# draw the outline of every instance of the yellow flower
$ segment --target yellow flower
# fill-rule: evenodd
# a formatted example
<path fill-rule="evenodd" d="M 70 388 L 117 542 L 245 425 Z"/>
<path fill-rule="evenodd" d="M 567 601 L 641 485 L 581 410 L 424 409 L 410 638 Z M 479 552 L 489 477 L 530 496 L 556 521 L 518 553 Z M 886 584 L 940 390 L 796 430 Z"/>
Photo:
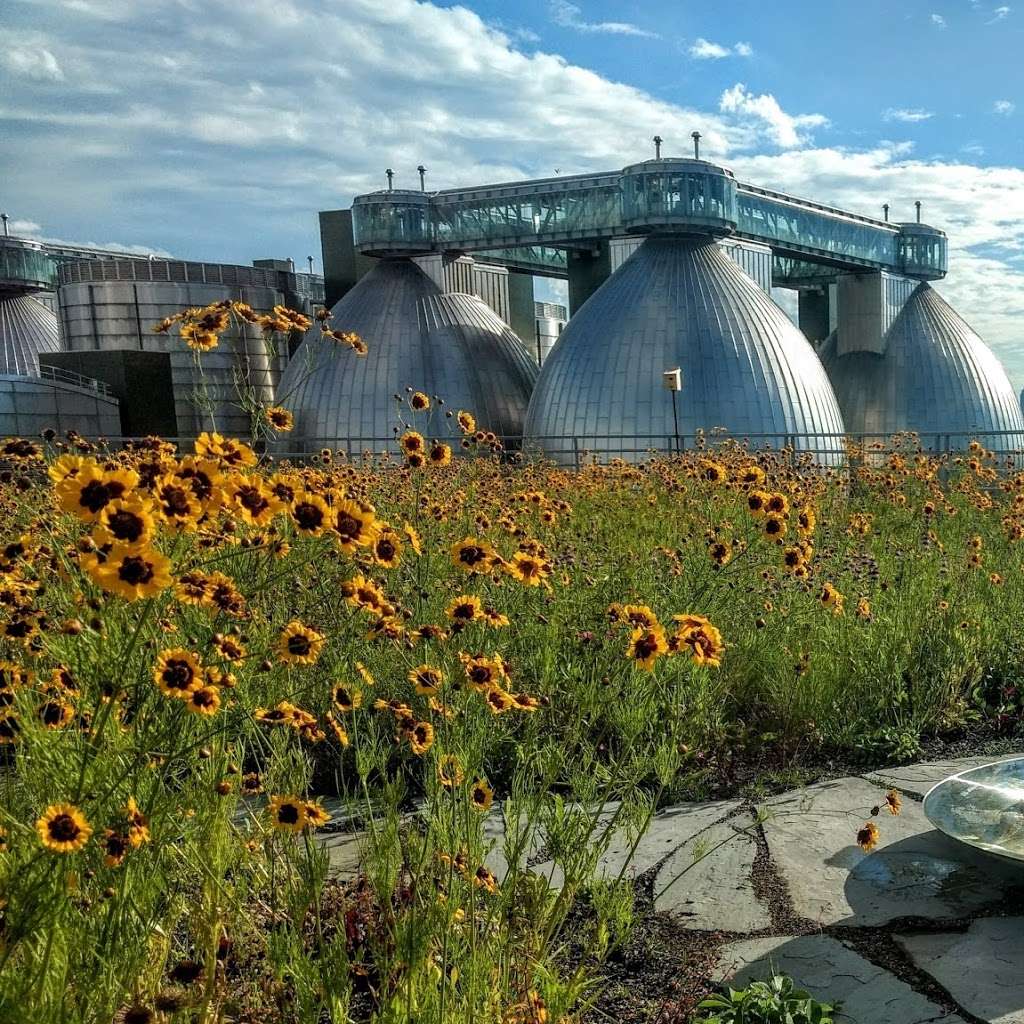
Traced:
<path fill-rule="evenodd" d="M 332 690 L 332 702 L 339 711 L 347 713 L 359 708 L 362 704 L 362 692 L 358 689 L 352 689 L 344 684 L 335 684 Z"/>
<path fill-rule="evenodd" d="M 477 778 L 473 783 L 470 790 L 470 798 L 473 808 L 481 812 L 489 810 L 493 801 L 493 791 L 486 780 Z"/>
<path fill-rule="evenodd" d="M 444 681 L 444 673 L 439 669 L 426 664 L 422 664 L 408 672 L 408 680 L 414 684 L 417 693 L 423 695 L 436 695 Z"/>
<path fill-rule="evenodd" d="M 682 651 L 688 649 L 692 660 L 695 664 L 717 667 L 721 664 L 721 658 L 725 647 L 719 630 L 703 617 L 690 615 L 673 617 L 679 624 L 670 646 L 675 650 Z"/>
<path fill-rule="evenodd" d="M 103 470 L 96 462 L 88 461 L 75 474 L 65 476 L 56 486 L 55 493 L 58 504 L 63 510 L 76 516 L 84 522 L 95 522 L 103 508 L 110 502 L 124 496 L 139 484 L 139 475 L 133 471 L 123 470 Z"/>
<path fill-rule="evenodd" d="M 291 412 L 284 408 L 279 406 L 269 406 L 264 411 L 264 415 L 267 423 L 276 431 L 280 433 L 286 433 L 291 431 L 294 426 L 294 418 Z"/>
<path fill-rule="evenodd" d="M 338 539 L 341 549 L 347 553 L 353 553 L 358 547 L 371 545 L 380 534 L 380 527 L 372 511 L 365 510 L 354 502 L 346 499 L 339 499 L 332 508 L 331 527 Z"/>
<path fill-rule="evenodd" d="M 409 403 L 412 409 L 416 411 L 424 411 L 429 409 L 431 405 L 430 397 L 423 392 L 417 391 L 410 396 Z"/>
<path fill-rule="evenodd" d="M 269 487 L 264 479 L 257 475 L 239 475 L 229 478 L 224 487 L 224 495 L 233 510 L 240 514 L 244 522 L 257 527 L 267 526 L 283 507 L 283 503 Z"/>
<path fill-rule="evenodd" d="M 474 416 L 469 412 L 461 409 L 457 414 L 456 419 L 459 426 L 464 434 L 473 434 L 476 430 L 476 422 Z"/>
<path fill-rule="evenodd" d="M 315 663 L 319 657 L 326 639 L 319 633 L 304 625 L 299 620 L 292 620 L 281 633 L 277 645 L 278 660 L 286 664 L 301 664 L 306 665 Z"/>
<path fill-rule="evenodd" d="M 428 454 L 428 459 L 431 465 L 442 467 L 450 464 L 452 459 L 452 450 L 450 446 L 441 442 L 436 442 L 430 446 Z"/>
<path fill-rule="evenodd" d="M 419 534 L 413 526 L 407 522 L 403 524 L 403 531 L 408 539 L 409 543 L 416 555 L 422 555 L 421 541 Z"/>
<path fill-rule="evenodd" d="M 668 652 L 668 645 L 663 629 L 659 626 L 647 628 L 641 627 L 632 632 L 626 655 L 641 668 L 648 671 L 652 670 L 658 657 Z"/>
<path fill-rule="evenodd" d="M 155 596 L 171 585 L 170 562 L 164 555 L 149 547 L 139 548 L 118 544 L 112 547 L 102 562 L 95 557 L 83 558 L 83 563 L 90 576 L 105 590 L 132 601 Z"/>
<path fill-rule="evenodd" d="M 493 548 L 488 542 L 479 540 L 474 537 L 468 536 L 451 547 L 451 560 L 454 566 L 468 573 L 485 573 L 489 571 L 495 552 Z"/>
<path fill-rule="evenodd" d="M 437 777 L 440 784 L 445 788 L 450 789 L 461 784 L 464 779 L 464 773 L 458 758 L 451 754 L 446 754 L 439 759 L 437 765 Z"/>
<path fill-rule="evenodd" d="M 415 755 L 424 755 L 434 743 L 434 729 L 432 723 L 425 721 L 415 723 L 408 731 L 410 746 Z"/>
<path fill-rule="evenodd" d="M 193 690 L 186 695 L 186 707 L 189 712 L 209 717 L 215 715 L 219 708 L 221 703 L 219 691 L 214 685 L 203 685 Z"/>
<path fill-rule="evenodd" d="M 179 531 L 193 529 L 197 520 L 202 513 L 202 507 L 189 482 L 177 476 L 169 474 L 155 480 L 152 491 L 156 509 L 164 523 Z"/>
<path fill-rule="evenodd" d="M 459 595 L 450 602 L 446 609 L 446 615 L 455 622 L 465 623 L 474 621 L 483 617 L 483 606 L 479 598 L 473 595 Z"/>
<path fill-rule="evenodd" d="M 425 441 L 422 435 L 416 431 L 408 430 L 399 437 L 399 445 L 406 457 L 416 454 L 422 455 L 425 448 Z"/>
<path fill-rule="evenodd" d="M 397 532 L 390 527 L 383 527 L 379 536 L 372 545 L 373 556 L 375 563 L 389 569 L 397 567 L 400 563 L 401 559 L 402 543 Z"/>
<path fill-rule="evenodd" d="M 203 677 L 201 665 L 197 656 L 181 648 L 160 651 L 153 672 L 154 681 L 165 696 L 187 699 L 190 693 L 202 685 Z"/>
<path fill-rule="evenodd" d="M 73 853 L 83 848 L 92 834 L 93 830 L 82 812 L 73 804 L 55 804 L 49 806 L 36 823 L 36 829 L 45 848 L 58 853 Z"/>
<path fill-rule="evenodd" d="M 856 840 L 859 847 L 865 852 L 869 852 L 877 846 L 880 833 L 877 825 L 872 821 L 868 821 L 858 830 Z"/>
<path fill-rule="evenodd" d="M 514 578 L 528 586 L 534 587 L 539 585 L 549 576 L 551 567 L 549 562 L 535 555 L 518 550 L 513 556 L 510 562 L 506 563 L 506 571 Z"/>
<path fill-rule="evenodd" d="M 149 545 L 154 536 L 154 527 L 153 508 L 150 502 L 135 494 L 109 501 L 100 511 L 92 534 L 98 546 L 122 544 L 128 547 Z"/>
<path fill-rule="evenodd" d="M 303 491 L 295 494 L 289 506 L 289 511 L 293 524 L 298 532 L 307 536 L 320 536 L 329 526 L 331 511 L 325 500 L 318 494 Z"/>
<path fill-rule="evenodd" d="M 275 795 L 270 797 L 268 811 L 272 826 L 276 830 L 291 833 L 297 833 L 302 831 L 306 824 L 306 811 L 307 803 L 295 795 Z"/>

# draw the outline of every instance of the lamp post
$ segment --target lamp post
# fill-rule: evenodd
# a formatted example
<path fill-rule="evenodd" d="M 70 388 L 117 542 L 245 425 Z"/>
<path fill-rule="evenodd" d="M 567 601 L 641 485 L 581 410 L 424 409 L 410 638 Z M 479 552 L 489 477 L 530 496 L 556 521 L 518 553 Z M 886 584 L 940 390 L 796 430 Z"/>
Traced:
<path fill-rule="evenodd" d="M 663 386 L 671 392 L 673 414 L 675 449 L 678 454 L 680 448 L 680 444 L 676 395 L 682 388 L 683 381 L 681 368 L 678 367 L 663 371 L 662 378 Z"/>

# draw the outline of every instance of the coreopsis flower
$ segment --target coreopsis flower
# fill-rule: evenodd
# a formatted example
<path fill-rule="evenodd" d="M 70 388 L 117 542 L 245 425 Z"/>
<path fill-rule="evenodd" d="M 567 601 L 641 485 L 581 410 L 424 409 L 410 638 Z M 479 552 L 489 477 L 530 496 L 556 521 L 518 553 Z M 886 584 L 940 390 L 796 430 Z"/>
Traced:
<path fill-rule="evenodd" d="M 474 875 L 473 884 L 484 889 L 492 894 L 498 892 L 498 885 L 496 876 L 485 866 L 481 865 L 477 869 Z"/>
<path fill-rule="evenodd" d="M 277 513 L 282 510 L 283 504 L 268 485 L 264 478 L 255 474 L 245 475 L 239 474 L 226 479 L 223 490 L 227 504 L 240 515 L 243 521 L 252 526 L 261 527 L 268 526 Z"/>
<path fill-rule="evenodd" d="M 506 565 L 506 570 L 511 576 L 527 586 L 535 587 L 540 585 L 550 574 L 551 567 L 549 562 L 542 558 L 519 550 Z"/>
<path fill-rule="evenodd" d="M 402 548 L 402 543 L 397 532 L 389 526 L 382 526 L 380 534 L 371 547 L 373 558 L 375 563 L 390 570 L 400 565 Z"/>
<path fill-rule="evenodd" d="M 179 532 L 194 529 L 197 521 L 203 511 L 202 507 L 189 482 L 175 475 L 168 474 L 156 480 L 151 490 L 154 507 L 164 524 Z"/>
<path fill-rule="evenodd" d="M 222 704 L 218 687 L 206 684 L 198 687 L 186 695 L 185 706 L 189 712 L 208 717 L 214 716 Z"/>
<path fill-rule="evenodd" d="M 416 431 L 408 430 L 401 435 L 399 439 L 399 445 L 402 451 L 407 457 L 414 454 L 422 455 L 425 450 L 426 443 L 423 436 Z"/>
<path fill-rule="evenodd" d="M 424 411 L 429 409 L 431 405 L 430 397 L 423 392 L 417 391 L 410 396 L 409 403 L 411 408 L 416 411 Z"/>
<path fill-rule="evenodd" d="M 362 692 L 358 689 L 354 689 L 344 684 L 334 684 L 331 693 L 332 704 L 342 713 L 349 713 L 359 708 L 362 704 Z"/>
<path fill-rule="evenodd" d="M 276 431 L 280 433 L 286 433 L 291 431 L 294 426 L 294 418 L 291 412 L 284 408 L 279 406 L 269 406 L 264 411 L 264 416 L 267 423 Z"/>
<path fill-rule="evenodd" d="M 767 504 L 771 495 L 763 490 L 755 489 L 749 492 L 747 496 L 747 505 L 750 512 L 756 515 L 761 515 L 767 512 Z"/>
<path fill-rule="evenodd" d="M 668 645 L 664 631 L 660 626 L 646 628 L 642 627 L 632 631 L 626 654 L 628 658 L 634 661 L 637 666 L 647 671 L 652 670 L 658 657 L 668 652 Z"/>
<path fill-rule="evenodd" d="M 277 645 L 278 658 L 282 663 L 308 665 L 316 662 L 326 641 L 324 636 L 297 620 L 292 620 L 281 632 Z"/>
<path fill-rule="evenodd" d="M 464 779 L 464 773 L 459 759 L 455 755 L 447 754 L 438 759 L 436 770 L 438 781 L 444 788 L 451 789 L 461 784 Z"/>
<path fill-rule="evenodd" d="M 408 737 L 411 749 L 413 753 L 420 756 L 426 753 L 434 743 L 434 729 L 432 723 L 425 721 L 414 722 L 408 731 Z"/>
<path fill-rule="evenodd" d="M 448 444 L 441 442 L 435 442 L 430 447 L 428 451 L 428 460 L 431 465 L 441 467 L 448 466 L 452 460 L 452 449 Z"/>
<path fill-rule="evenodd" d="M 781 539 L 787 533 L 787 522 L 781 515 L 770 513 L 764 517 L 763 524 L 763 530 L 766 536 L 771 539 Z"/>
<path fill-rule="evenodd" d="M 477 692 L 485 693 L 505 679 L 506 675 L 502 660 L 498 657 L 490 657 L 482 655 L 471 656 L 462 652 L 460 656 L 468 682 L 469 688 Z"/>
<path fill-rule="evenodd" d="M 474 417 L 469 411 L 461 410 L 457 413 L 456 420 L 457 424 L 464 434 L 474 434 L 476 430 L 476 422 Z"/>
<path fill-rule="evenodd" d="M 814 509 L 810 506 L 804 506 L 799 512 L 797 516 L 797 528 L 799 533 L 804 536 L 810 536 L 814 531 L 816 527 L 816 515 Z"/>
<path fill-rule="evenodd" d="M 856 838 L 857 845 L 866 853 L 874 849 L 877 845 L 879 839 L 880 833 L 878 826 L 872 821 L 868 821 L 858 830 Z"/>
<path fill-rule="evenodd" d="M 454 566 L 469 574 L 476 573 L 483 574 L 489 572 L 495 553 L 494 548 L 487 542 L 468 536 L 451 547 L 451 560 Z"/>
<path fill-rule="evenodd" d="M 289 506 L 289 515 L 296 530 L 302 535 L 315 537 L 321 535 L 330 527 L 331 511 L 325 500 L 319 494 L 303 491 L 295 494 Z"/>
<path fill-rule="evenodd" d="M 306 824 L 306 802 L 294 794 L 290 795 L 271 795 L 268 805 L 268 812 L 272 827 L 276 830 L 294 834 L 302 831 Z"/>
<path fill-rule="evenodd" d="M 128 841 L 133 848 L 137 848 L 149 842 L 151 838 L 148 819 L 138 807 L 134 797 L 130 797 L 125 808 Z"/>
<path fill-rule="evenodd" d="M 314 829 L 319 827 L 325 824 L 331 820 L 331 815 L 322 805 L 321 801 L 319 799 L 312 801 L 306 801 L 304 805 L 305 821 L 307 826 Z"/>
<path fill-rule="evenodd" d="M 198 657 L 192 653 L 180 648 L 160 651 L 153 670 L 153 678 L 161 692 L 166 696 L 183 699 L 187 699 L 191 692 L 203 685 L 203 673 Z"/>
<path fill-rule="evenodd" d="M 99 512 L 93 532 L 93 537 L 98 546 L 120 544 L 130 547 L 148 545 L 153 538 L 155 527 L 153 506 L 150 501 L 139 495 L 130 494 L 125 497 L 115 499 L 107 503 Z"/>
<path fill-rule="evenodd" d="M 409 542 L 410 546 L 416 555 L 421 555 L 422 551 L 421 540 L 419 534 L 413 526 L 407 522 L 403 524 L 403 530 Z"/>
<path fill-rule="evenodd" d="M 113 546 L 102 561 L 95 557 L 83 558 L 83 564 L 90 576 L 105 590 L 132 601 L 155 596 L 171 585 L 170 560 L 151 547 L 137 547 L 118 544 Z"/>
<path fill-rule="evenodd" d="M 721 664 L 721 660 L 725 647 L 719 630 L 704 617 L 692 615 L 678 615 L 673 617 L 678 624 L 676 632 L 670 645 L 675 650 L 688 653 L 695 664 L 717 667 Z"/>
<path fill-rule="evenodd" d="M 902 798 L 898 791 L 894 790 L 889 790 L 886 795 L 884 804 L 886 808 L 892 816 L 897 816 L 901 813 L 902 805 Z"/>
<path fill-rule="evenodd" d="M 81 850 L 86 844 L 92 834 L 93 829 L 80 809 L 72 804 L 54 804 L 47 807 L 44 813 L 36 822 L 36 830 L 44 847 L 52 852 L 61 853 L 72 853 Z"/>
<path fill-rule="evenodd" d="M 362 508 L 353 501 L 341 499 L 332 508 L 330 526 L 339 541 L 339 545 L 344 552 L 351 554 L 358 548 L 371 545 L 380 534 L 380 527 L 373 512 Z"/>
<path fill-rule="evenodd" d="M 423 695 L 434 695 L 438 693 L 444 681 L 444 674 L 441 669 L 425 664 L 421 664 L 408 672 L 408 680 L 413 683 L 417 693 Z"/>
<path fill-rule="evenodd" d="M 473 808 L 478 811 L 483 812 L 489 810 L 493 801 L 493 791 L 485 779 L 476 778 L 470 789 L 470 801 Z"/>
<path fill-rule="evenodd" d="M 446 614 L 450 620 L 461 623 L 468 623 L 483 617 L 483 606 L 479 598 L 474 595 L 467 595 L 463 594 L 456 597 L 447 605 Z"/>
<path fill-rule="evenodd" d="M 823 605 L 831 609 L 834 615 L 838 615 L 842 614 L 845 600 L 844 596 L 830 582 L 826 582 L 823 586 L 818 598 Z"/>
<path fill-rule="evenodd" d="M 95 522 L 103 508 L 112 501 L 128 494 L 139 484 L 139 475 L 133 471 L 121 469 L 106 470 L 89 459 L 77 472 L 65 476 L 55 487 L 55 496 L 60 507 L 87 523 Z"/>

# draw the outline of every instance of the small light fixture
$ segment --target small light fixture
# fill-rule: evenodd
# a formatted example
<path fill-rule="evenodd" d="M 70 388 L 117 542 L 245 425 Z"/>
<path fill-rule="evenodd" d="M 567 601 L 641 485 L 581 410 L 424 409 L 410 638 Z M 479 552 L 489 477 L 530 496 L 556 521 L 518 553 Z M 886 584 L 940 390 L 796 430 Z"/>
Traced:
<path fill-rule="evenodd" d="M 660 135 L 655 135 L 652 140 L 655 145 L 655 159 L 661 159 L 661 147 L 663 140 Z"/>
<path fill-rule="evenodd" d="M 670 391 L 677 392 L 682 390 L 682 371 L 680 367 L 675 368 L 663 371 L 662 378 L 663 386 Z"/>
<path fill-rule="evenodd" d="M 691 133 L 691 138 L 693 139 L 694 149 L 694 160 L 700 160 L 700 151 L 699 147 L 701 136 L 702 138 L 700 131 L 695 131 Z"/>
<path fill-rule="evenodd" d="M 421 191 L 425 191 L 425 178 L 426 168 L 421 163 L 417 168 L 420 177 Z"/>

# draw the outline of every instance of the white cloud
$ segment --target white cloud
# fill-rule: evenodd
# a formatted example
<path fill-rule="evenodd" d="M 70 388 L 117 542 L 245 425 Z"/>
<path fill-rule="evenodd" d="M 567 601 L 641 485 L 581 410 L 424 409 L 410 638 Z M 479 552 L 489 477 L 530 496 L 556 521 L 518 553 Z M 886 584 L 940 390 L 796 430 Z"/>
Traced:
<path fill-rule="evenodd" d="M 828 126 L 829 120 L 821 114 L 791 115 L 785 112 L 772 94 L 755 95 L 747 90 L 744 84 L 738 83 L 721 94 L 719 109 L 724 113 L 756 118 L 765 124 L 773 142 L 783 148 L 792 148 L 806 141 L 807 135 L 802 129 Z"/>
<path fill-rule="evenodd" d="M 20 219 L 10 219 L 7 226 L 10 234 L 14 236 L 29 237 L 33 237 L 42 229 L 40 224 L 30 220 Z"/>
<path fill-rule="evenodd" d="M 698 37 L 688 50 L 689 55 L 695 59 L 722 59 L 730 56 L 749 57 L 753 55 L 753 50 L 749 43 L 737 42 L 734 47 L 730 47 Z"/>
<path fill-rule="evenodd" d="M 925 110 L 921 108 L 889 108 L 882 113 L 883 120 L 888 121 L 897 121 L 907 123 L 916 123 L 928 120 L 935 116 L 933 112 Z"/>
<path fill-rule="evenodd" d="M 650 38 L 657 38 L 658 34 L 641 28 L 633 23 L 610 21 L 593 22 L 584 20 L 580 6 L 565 0 L 549 0 L 549 6 L 552 19 L 558 25 L 586 33 L 596 33 L 622 35 Z"/>
<path fill-rule="evenodd" d="M 1012 10 L 1009 6 L 1004 5 L 993 8 L 993 17 L 986 24 L 993 24 L 1002 20 L 1009 16 Z"/>
<path fill-rule="evenodd" d="M 999 99 L 994 102 L 993 107 L 993 112 L 998 115 L 1005 116 L 1010 116 L 1015 112 L 1016 106 L 1014 102 L 1004 99 Z"/>
<path fill-rule="evenodd" d="M 3 203 L 13 218 L 43 222 L 51 233 L 80 240 L 117 238 L 133 251 L 167 250 L 183 258 L 245 263 L 262 255 L 303 257 L 318 250 L 316 211 L 347 206 L 354 194 L 384 187 L 384 167 L 396 168 L 396 185 L 417 186 L 415 165 L 425 163 L 430 187 L 442 187 L 620 167 L 650 155 L 650 136 L 663 135 L 667 152 L 688 153 L 690 131 L 700 129 L 707 157 L 730 164 L 740 178 L 866 214 L 880 214 L 882 202 L 892 202 L 892 219 L 914 219 L 913 199 L 922 199 L 924 220 L 948 230 L 952 271 L 940 288 L 1024 384 L 1024 168 L 973 166 L 967 156 L 919 160 L 908 143 L 846 150 L 806 139 L 828 123 L 821 113 L 790 113 L 771 95 L 757 95 L 739 83 L 724 93 L 716 111 L 677 105 L 543 51 L 524 53 L 509 32 L 498 31 L 466 8 L 405 0 L 250 0 L 245 34 L 237 32 L 238 0 L 182 0 L 171 10 L 165 0 L 88 0 L 93 16 L 39 15 L 53 5 L 9 4 L 3 10 L 9 35 L 32 16 L 35 45 L 60 56 L 64 84 L 21 76 L 4 77 L 0 100 L 7 153 L 18 153 L 3 165 Z M 137 53 L 172 55 L 174 68 L 159 59 L 138 60 Z M 183 6 L 203 17 L 180 18 Z M 207 48 L 218 40 L 215 60 Z"/>
<path fill-rule="evenodd" d="M 960 147 L 960 152 L 972 156 L 980 157 L 984 155 L 986 151 L 983 145 L 977 142 L 969 142 Z"/>
<path fill-rule="evenodd" d="M 931 23 L 941 30 L 947 29 L 947 23 L 945 18 L 941 14 L 933 13 L 930 16 Z"/>
<path fill-rule="evenodd" d="M 57 59 L 51 51 L 43 47 L 19 46 L 9 41 L 3 44 L 4 48 L 0 50 L 0 62 L 11 74 L 41 81 L 59 82 L 64 80 L 64 73 Z"/>

